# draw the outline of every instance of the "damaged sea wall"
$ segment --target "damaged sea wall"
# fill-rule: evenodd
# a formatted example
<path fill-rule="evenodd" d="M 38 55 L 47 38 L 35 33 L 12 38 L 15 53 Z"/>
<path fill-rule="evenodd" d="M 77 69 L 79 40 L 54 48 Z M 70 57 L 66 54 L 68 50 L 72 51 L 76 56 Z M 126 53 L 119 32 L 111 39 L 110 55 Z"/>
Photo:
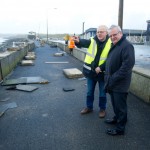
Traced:
<path fill-rule="evenodd" d="M 139 67 L 134 67 L 132 73 L 132 78 L 130 88 L 130 92 L 132 93 L 143 100 L 147 103 L 150 103 L 150 70 Z"/>
<path fill-rule="evenodd" d="M 25 47 L 18 49 L 20 50 L 14 51 L 7 51 L 9 52 L 0 53 L 0 82 L 5 79 L 6 76 L 11 73 L 11 72 L 24 57 L 27 53 L 28 52 L 34 49 L 35 47 L 35 46 L 34 42 L 32 42 L 28 43 Z"/>
<path fill-rule="evenodd" d="M 132 78 L 130 87 L 129 91 L 144 101 L 144 102 L 149 103 L 150 103 L 150 70 L 148 69 L 138 67 L 134 67 L 132 73 Z M 86 49 L 84 49 L 74 48 L 73 52 L 73 56 L 75 57 L 79 60 L 83 62 L 84 62 L 84 60 L 86 53 Z M 69 53 L 69 51 L 68 46 L 62 43 L 57 43 L 57 46 L 66 52 Z"/>

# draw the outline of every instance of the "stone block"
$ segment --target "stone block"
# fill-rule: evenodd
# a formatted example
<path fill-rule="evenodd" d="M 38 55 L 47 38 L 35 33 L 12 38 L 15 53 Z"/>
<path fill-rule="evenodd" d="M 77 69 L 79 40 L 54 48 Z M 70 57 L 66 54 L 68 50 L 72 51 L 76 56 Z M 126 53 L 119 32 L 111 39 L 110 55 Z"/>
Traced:
<path fill-rule="evenodd" d="M 83 77 L 83 75 L 81 71 L 79 69 L 75 68 L 72 68 L 68 69 L 63 69 L 63 72 L 67 78 L 79 78 Z"/>

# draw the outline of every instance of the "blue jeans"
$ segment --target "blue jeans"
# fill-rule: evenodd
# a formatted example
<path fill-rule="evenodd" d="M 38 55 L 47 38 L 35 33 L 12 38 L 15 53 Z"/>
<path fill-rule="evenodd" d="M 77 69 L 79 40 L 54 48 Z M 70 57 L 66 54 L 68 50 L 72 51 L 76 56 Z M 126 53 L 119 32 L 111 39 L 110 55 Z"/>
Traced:
<path fill-rule="evenodd" d="M 87 108 L 92 109 L 93 109 L 94 95 L 95 88 L 96 86 L 97 81 L 99 85 L 99 107 L 101 110 L 105 110 L 106 108 L 106 100 L 107 102 L 106 98 L 106 94 L 104 88 L 104 82 L 103 80 L 99 81 L 94 80 L 90 78 L 87 78 L 87 98 L 86 100 Z"/>

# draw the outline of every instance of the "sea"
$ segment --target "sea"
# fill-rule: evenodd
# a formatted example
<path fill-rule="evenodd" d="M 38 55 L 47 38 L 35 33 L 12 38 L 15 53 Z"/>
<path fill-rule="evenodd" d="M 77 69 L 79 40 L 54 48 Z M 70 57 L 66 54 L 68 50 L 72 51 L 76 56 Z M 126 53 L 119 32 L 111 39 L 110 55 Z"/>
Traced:
<path fill-rule="evenodd" d="M 0 45 L 7 40 L 9 39 L 1 38 L 0 36 Z"/>
<path fill-rule="evenodd" d="M 150 70 L 150 45 L 134 45 L 135 53 L 135 66 L 137 66 L 148 69 Z"/>

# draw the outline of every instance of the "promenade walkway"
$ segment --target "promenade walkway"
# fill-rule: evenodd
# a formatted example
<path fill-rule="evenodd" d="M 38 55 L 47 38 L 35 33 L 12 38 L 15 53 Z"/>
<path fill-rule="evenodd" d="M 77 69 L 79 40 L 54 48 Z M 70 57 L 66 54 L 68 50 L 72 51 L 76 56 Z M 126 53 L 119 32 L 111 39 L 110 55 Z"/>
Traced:
<path fill-rule="evenodd" d="M 13 72 L 7 77 L 10 79 L 22 77 L 27 77 L 40 76 L 45 79 L 46 79 L 51 83 L 45 84 L 34 84 L 38 89 L 32 92 L 27 92 L 15 90 L 6 90 L 6 86 L 0 86 L 0 106 L 8 103 L 15 102 L 18 106 L 12 109 L 8 109 L 0 119 L 0 150 L 150 150 L 150 106 L 139 99 L 130 93 L 128 97 L 128 120 L 125 135 L 117 136 L 113 137 L 106 134 L 105 130 L 111 126 L 104 123 L 104 119 L 100 119 L 98 116 L 99 109 L 98 108 L 98 86 L 95 93 L 94 111 L 87 115 L 80 115 L 81 109 L 85 106 L 86 90 L 86 80 L 70 79 L 66 78 L 63 73 L 63 69 L 74 68 L 82 69 L 83 63 L 71 56 L 67 54 L 61 57 L 54 57 L 53 54 L 58 52 L 59 48 L 50 48 L 47 44 L 43 47 L 36 48 L 35 51 L 37 57 L 34 66 L 17 66 Z M 109 96 L 108 95 L 107 112 L 107 117 L 112 117 L 113 115 L 112 108 Z M 67 61 L 70 63 L 62 64 L 45 64 L 49 61 Z M 72 87 L 76 90 L 69 92 L 64 92 L 62 89 L 67 86 Z M 1 101 L 7 99 L 8 100 L 3 102 Z"/>

